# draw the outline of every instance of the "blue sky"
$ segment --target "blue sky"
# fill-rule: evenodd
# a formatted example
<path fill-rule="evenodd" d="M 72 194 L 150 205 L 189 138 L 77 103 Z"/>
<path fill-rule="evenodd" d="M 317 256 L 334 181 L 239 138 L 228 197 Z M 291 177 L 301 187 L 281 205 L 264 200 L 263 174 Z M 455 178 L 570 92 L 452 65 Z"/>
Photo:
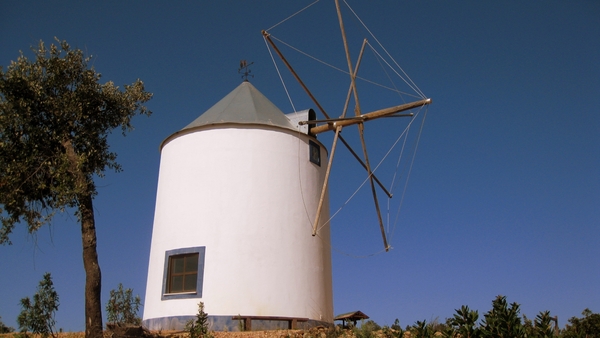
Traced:
<path fill-rule="evenodd" d="M 560 326 L 586 308 L 600 312 L 600 72 L 600 3 L 596 1 L 369 1 L 346 0 L 417 85 L 433 102 L 429 109 L 389 253 L 370 255 L 383 249 L 369 189 L 363 188 L 331 223 L 335 314 L 360 309 L 381 325 L 391 325 L 397 317 L 403 326 L 422 320 L 445 319 L 463 304 L 483 313 L 491 308 L 491 299 L 500 294 L 522 305 L 522 312 L 531 318 L 544 309 L 559 317 Z M 103 304 L 108 300 L 108 292 L 120 283 L 144 296 L 160 155 L 159 142 L 197 117 L 238 85 L 242 81 L 237 71 L 240 58 L 253 62 L 251 82 L 286 114 L 292 110 L 260 33 L 313 1 L 183 1 L 73 2 L 18 1 L 3 4 L 0 14 L 0 64 L 5 67 L 41 39 L 50 44 L 55 36 L 93 56 L 93 66 L 104 78 L 122 86 L 141 78 L 154 97 L 148 104 L 154 115 L 134 119 L 135 130 L 124 138 L 116 131 L 110 143 L 125 171 L 97 180 L 99 194 L 95 201 L 99 254 L 103 277 Z M 73 215 L 63 215 L 31 237 L 21 227 L 12 236 L 13 246 L 0 246 L 0 315 L 4 323 L 15 328 L 20 298 L 32 295 L 44 272 L 51 272 L 61 300 L 56 325 L 68 331 L 83 331 L 83 272 L 79 227 Z M 325 0 L 269 31 L 276 37 L 342 69 L 346 67 L 333 1 Z M 289 50 L 288 57 L 331 115 L 338 116 L 349 84 L 347 77 Z M 343 204 L 364 178 L 364 172 L 342 147 L 336 153 L 330 196 L 332 213 Z M 401 121 L 367 123 L 367 144 L 374 159 L 379 159 L 403 129 Z M 372 87 L 358 83 L 364 110 L 384 108 L 390 99 Z M 354 60 L 360 46 L 359 25 L 344 8 Z M 283 69 L 296 109 L 314 108 Z M 393 172 L 394 158 L 380 174 L 387 180 Z M 344 136 L 355 142 L 355 130 L 344 129 Z M 329 149 L 331 135 L 318 137 Z M 380 193 L 385 212 L 387 202 Z"/>

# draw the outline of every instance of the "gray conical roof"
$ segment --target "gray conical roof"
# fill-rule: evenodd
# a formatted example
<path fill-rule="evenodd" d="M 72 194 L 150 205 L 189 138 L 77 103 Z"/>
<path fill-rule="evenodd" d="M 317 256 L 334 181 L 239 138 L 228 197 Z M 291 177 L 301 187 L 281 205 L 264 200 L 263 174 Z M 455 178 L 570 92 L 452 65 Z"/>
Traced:
<path fill-rule="evenodd" d="M 184 128 L 182 130 L 203 126 L 226 123 L 257 124 L 276 126 L 296 130 L 284 113 L 279 109 L 252 85 L 250 82 L 244 81 L 236 88 L 213 106 Z"/>

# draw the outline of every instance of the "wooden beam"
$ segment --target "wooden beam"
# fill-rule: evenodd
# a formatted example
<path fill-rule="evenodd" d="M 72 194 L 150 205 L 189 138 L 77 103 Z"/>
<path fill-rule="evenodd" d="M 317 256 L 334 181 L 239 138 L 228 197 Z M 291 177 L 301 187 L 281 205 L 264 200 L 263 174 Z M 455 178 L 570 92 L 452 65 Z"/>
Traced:
<path fill-rule="evenodd" d="M 312 236 L 315 236 L 317 233 L 322 207 L 325 199 L 325 195 L 327 191 L 328 183 L 332 165 L 337 143 L 338 138 L 341 131 L 342 127 L 338 127 L 335 132 L 332 148 L 327 167 L 320 197 L 315 218 L 313 228 Z"/>
<path fill-rule="evenodd" d="M 361 123 L 371 120 L 392 115 L 397 113 L 418 107 L 430 104 L 432 99 L 429 98 L 421 100 L 401 105 L 382 109 L 361 115 L 356 118 L 350 118 L 339 121 L 329 123 L 311 128 L 309 133 L 316 134 L 328 131 L 333 130 L 338 126 L 344 127 Z"/>

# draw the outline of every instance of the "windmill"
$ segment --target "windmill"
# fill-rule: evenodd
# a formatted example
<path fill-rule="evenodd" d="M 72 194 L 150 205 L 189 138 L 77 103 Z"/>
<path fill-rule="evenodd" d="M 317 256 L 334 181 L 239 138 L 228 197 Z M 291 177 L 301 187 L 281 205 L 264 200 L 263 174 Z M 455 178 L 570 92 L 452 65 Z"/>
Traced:
<path fill-rule="evenodd" d="M 332 118 L 315 98 L 273 42 L 269 33 L 263 30 L 264 39 L 273 47 L 324 116 L 321 120 L 316 120 L 316 113 L 311 109 L 285 114 L 248 81 L 250 63 L 242 60 L 239 71 L 244 81 L 185 127 L 167 137 L 160 145 L 161 157 L 143 317 L 143 324 L 150 329 L 181 330 L 197 313 L 199 302 L 203 302 L 212 330 L 236 331 L 242 326 L 246 329 L 305 328 L 333 325 L 333 292 L 329 222 L 323 220 L 329 217 L 328 184 L 338 140 L 345 145 L 366 170 L 374 199 L 385 248 L 390 250 L 383 228 L 376 188 L 380 187 L 388 197 L 392 196 L 375 175 L 367 153 L 364 132 L 364 122 L 386 117 L 411 116 L 402 112 L 429 104 L 429 98 L 362 114 L 355 82 L 366 41 L 355 65 L 350 59 L 339 6 L 336 1 L 339 20 L 346 51 L 350 82 L 345 105 L 340 117 Z M 342 128 L 357 124 L 363 152 L 361 158 L 341 135 Z M 329 131 L 334 131 L 333 145 L 328 159 L 326 148 L 315 135 Z M 352 96 L 355 102 L 354 116 L 345 116 Z M 309 228 L 314 236 L 307 234 Z"/>

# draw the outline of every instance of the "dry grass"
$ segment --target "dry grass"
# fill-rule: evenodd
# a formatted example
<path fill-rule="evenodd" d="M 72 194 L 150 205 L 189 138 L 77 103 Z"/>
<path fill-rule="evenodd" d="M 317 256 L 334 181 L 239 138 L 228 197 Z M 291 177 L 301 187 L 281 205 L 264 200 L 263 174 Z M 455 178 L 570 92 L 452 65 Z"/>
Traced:
<path fill-rule="evenodd" d="M 238 332 L 212 332 L 214 338 L 301 338 L 305 336 L 305 331 L 301 330 L 271 330 L 269 331 L 260 331 Z M 153 331 L 152 333 L 158 336 L 168 338 L 188 338 L 189 334 L 184 331 Z M 57 334 L 57 338 L 85 338 L 85 332 L 63 332 Z M 17 331 L 12 333 L 0 334 L 0 338 L 15 338 L 20 335 Z M 41 338 L 41 335 L 28 333 L 27 338 Z M 112 334 L 106 331 L 104 333 L 104 338 L 112 338 Z"/>

